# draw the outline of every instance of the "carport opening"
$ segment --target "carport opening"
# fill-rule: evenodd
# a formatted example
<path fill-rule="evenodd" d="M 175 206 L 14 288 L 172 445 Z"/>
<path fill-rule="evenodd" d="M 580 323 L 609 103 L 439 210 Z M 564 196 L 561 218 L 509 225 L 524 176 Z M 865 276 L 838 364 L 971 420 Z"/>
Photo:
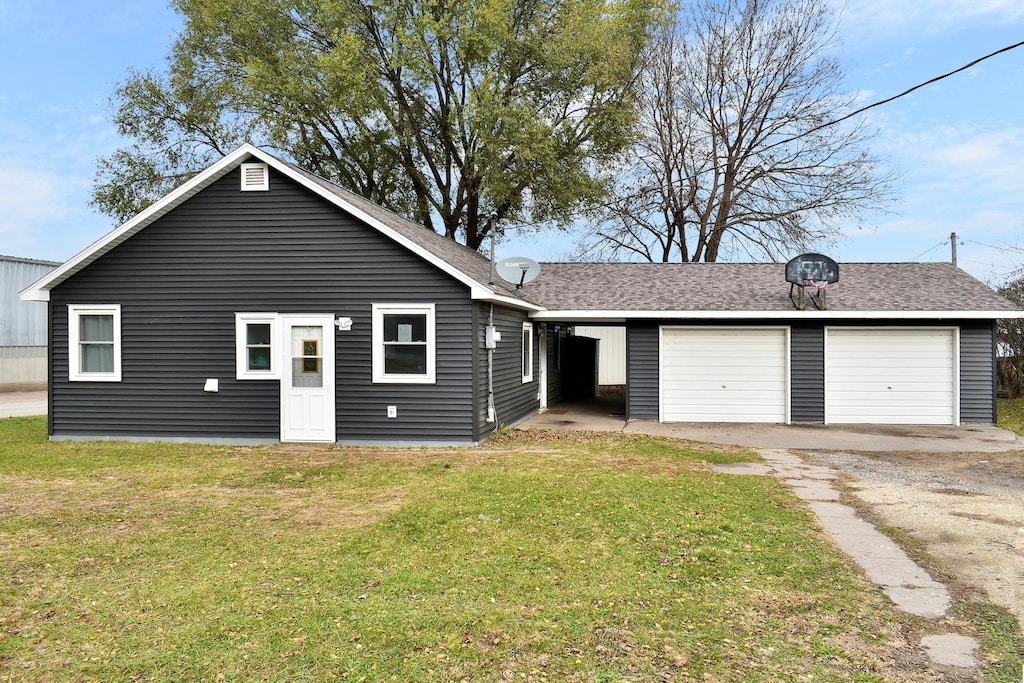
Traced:
<path fill-rule="evenodd" d="M 556 325 L 552 329 L 549 358 L 548 412 L 554 415 L 571 413 L 598 416 L 612 416 L 624 419 L 626 414 L 626 327 L 621 325 L 566 326 Z"/>

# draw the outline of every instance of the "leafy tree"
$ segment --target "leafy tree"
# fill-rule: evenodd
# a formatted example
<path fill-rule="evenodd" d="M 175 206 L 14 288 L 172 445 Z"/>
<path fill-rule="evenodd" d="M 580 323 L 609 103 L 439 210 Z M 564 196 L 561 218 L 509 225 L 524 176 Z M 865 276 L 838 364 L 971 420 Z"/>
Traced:
<path fill-rule="evenodd" d="M 488 216 L 501 220 L 566 221 L 580 203 L 592 201 L 606 189 L 592 170 L 628 145 L 636 116 L 634 81 L 650 25 L 660 19 L 659 0 L 230 0 L 172 0 L 186 22 L 168 60 L 167 73 L 132 73 L 116 92 L 114 123 L 131 144 L 100 161 L 92 203 L 122 220 L 245 140 L 265 145 L 317 173 L 476 249 L 489 231 Z"/>
<path fill-rule="evenodd" d="M 1024 397 L 1024 320 L 1016 319 L 999 319 L 996 324 L 997 346 L 997 375 L 999 392 L 1011 398 Z M 998 288 L 998 293 L 1019 306 L 1024 307 L 1024 277 L 1016 277 Z"/>
<path fill-rule="evenodd" d="M 736 253 L 777 259 L 834 235 L 840 220 L 857 219 L 891 198 L 893 175 L 881 169 L 865 146 L 872 135 L 863 123 L 826 125 L 852 106 L 855 96 L 842 93 L 843 70 L 832 54 L 835 36 L 834 4 L 827 0 L 693 0 L 673 23 L 657 32 L 640 78 L 641 98 L 640 139 L 627 153 L 611 195 L 597 207 L 595 227 L 581 242 L 581 252 L 655 261 L 711 261 Z"/>

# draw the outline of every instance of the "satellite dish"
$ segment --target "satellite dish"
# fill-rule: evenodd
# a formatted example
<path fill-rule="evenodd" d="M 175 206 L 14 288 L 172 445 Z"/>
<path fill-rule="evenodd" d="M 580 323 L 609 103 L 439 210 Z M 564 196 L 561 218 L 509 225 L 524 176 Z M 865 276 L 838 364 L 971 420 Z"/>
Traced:
<path fill-rule="evenodd" d="M 540 265 L 535 261 L 529 258 L 523 257 L 510 257 L 501 260 L 496 265 L 496 270 L 499 276 L 505 281 L 515 285 L 517 289 L 537 278 L 540 273 Z"/>

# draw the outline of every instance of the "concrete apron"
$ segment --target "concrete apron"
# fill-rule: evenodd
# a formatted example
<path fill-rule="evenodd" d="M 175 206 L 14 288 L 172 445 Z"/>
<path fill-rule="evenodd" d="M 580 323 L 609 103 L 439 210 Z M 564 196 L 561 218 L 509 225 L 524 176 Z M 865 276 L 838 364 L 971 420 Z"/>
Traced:
<path fill-rule="evenodd" d="M 944 585 L 934 580 L 890 539 L 858 516 L 854 509 L 839 502 L 839 493 L 831 484 L 837 475 L 832 468 L 807 464 L 800 458 L 784 449 L 760 449 L 764 463 L 740 463 L 711 466 L 715 471 L 728 474 L 773 475 L 785 482 L 817 515 L 824 529 L 830 534 L 837 546 L 853 559 L 871 580 L 882 589 L 898 609 L 923 618 L 938 619 L 945 615 L 951 603 L 949 593 Z M 979 645 L 975 639 L 955 634 L 930 635 L 921 640 L 921 646 L 932 661 L 940 665 L 974 669 L 978 665 L 974 655 Z"/>

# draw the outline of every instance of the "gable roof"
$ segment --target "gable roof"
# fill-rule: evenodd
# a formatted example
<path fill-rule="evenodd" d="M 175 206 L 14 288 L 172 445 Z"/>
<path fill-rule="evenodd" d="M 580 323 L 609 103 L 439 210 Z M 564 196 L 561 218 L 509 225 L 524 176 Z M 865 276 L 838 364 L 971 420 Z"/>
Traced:
<path fill-rule="evenodd" d="M 935 318 L 986 319 L 1024 317 L 1024 311 L 978 280 L 949 263 L 840 263 L 840 281 L 827 289 L 827 310 L 819 311 L 810 303 L 804 311 L 797 311 L 789 297 L 790 286 L 785 279 L 785 263 L 543 263 L 540 276 L 525 287 L 530 297 L 548 309 L 533 316 L 540 319 L 613 321 L 642 318 L 737 319 L 741 318 L 782 319 L 802 318 L 815 319 L 894 319 Z"/>
<path fill-rule="evenodd" d="M 341 187 L 246 143 L 21 291 L 22 300 L 48 301 L 50 290 L 250 159 L 260 161 L 346 212 L 467 286 L 472 299 L 499 303 L 531 311 L 531 316 L 540 320 L 621 321 L 628 319 L 942 319 L 1024 318 L 1024 312 L 989 287 L 949 263 L 842 263 L 839 282 L 827 291 L 828 309 L 796 311 L 791 301 L 782 263 L 543 263 L 540 277 L 519 291 L 498 278 L 491 282 L 490 263 L 484 256 Z"/>
<path fill-rule="evenodd" d="M 22 291 L 21 298 L 25 300 L 49 301 L 49 291 L 198 193 L 247 161 L 255 159 L 296 182 L 348 213 L 469 287 L 472 299 L 497 302 L 530 310 L 540 310 L 539 306 L 524 297 L 517 296 L 513 287 L 501 282 L 489 283 L 489 261 L 477 252 L 457 244 L 427 228 L 408 220 L 330 182 L 248 144 L 244 144 L 123 224 L 103 236 L 63 264 Z"/>

